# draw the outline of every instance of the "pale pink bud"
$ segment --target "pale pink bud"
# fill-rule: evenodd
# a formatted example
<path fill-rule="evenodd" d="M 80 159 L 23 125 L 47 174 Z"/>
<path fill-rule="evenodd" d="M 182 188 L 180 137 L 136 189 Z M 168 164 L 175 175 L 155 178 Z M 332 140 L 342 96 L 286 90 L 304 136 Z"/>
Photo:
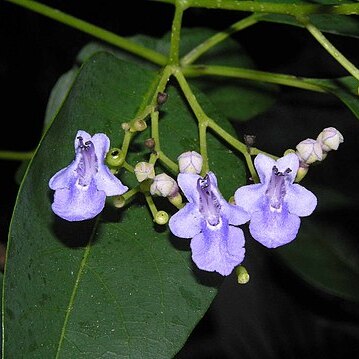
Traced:
<path fill-rule="evenodd" d="M 134 172 L 138 181 L 141 182 L 142 182 L 147 179 L 153 179 L 155 176 L 154 165 L 147 162 L 141 162 L 137 163 L 134 169 Z"/>
<path fill-rule="evenodd" d="M 317 140 L 321 145 L 323 151 L 327 152 L 331 150 L 337 150 L 339 146 L 340 143 L 344 142 L 344 140 L 343 136 L 336 128 L 332 127 L 328 127 L 323 130 L 318 136 Z"/>
<path fill-rule="evenodd" d="M 156 195 L 164 197 L 172 197 L 176 196 L 179 191 L 178 185 L 177 184 L 175 180 L 171 177 L 164 173 L 155 176 L 150 188 L 150 192 L 152 195 Z"/>
<path fill-rule="evenodd" d="M 203 160 L 202 156 L 198 153 L 194 151 L 187 151 L 189 152 L 182 153 L 178 158 L 179 168 L 181 173 L 193 173 L 198 174 L 201 172 L 202 168 Z"/>
<path fill-rule="evenodd" d="M 296 153 L 302 162 L 303 162 L 308 165 L 313 163 L 317 161 L 321 161 L 323 157 L 323 153 L 322 148 L 320 143 L 313 139 L 308 138 L 308 139 L 301 141 L 296 147 Z"/>

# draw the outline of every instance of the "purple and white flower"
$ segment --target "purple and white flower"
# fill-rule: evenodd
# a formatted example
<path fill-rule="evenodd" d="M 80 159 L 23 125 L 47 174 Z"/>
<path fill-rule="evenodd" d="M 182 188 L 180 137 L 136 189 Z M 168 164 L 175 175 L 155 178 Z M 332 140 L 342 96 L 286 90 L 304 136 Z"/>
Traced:
<path fill-rule="evenodd" d="M 249 215 L 239 207 L 228 203 L 222 196 L 218 189 L 217 180 L 214 173 L 210 172 L 203 178 L 197 174 L 189 173 L 180 173 L 178 176 L 178 184 L 189 202 L 175 214 L 170 218 L 169 225 L 170 230 L 175 236 L 183 238 L 192 238 L 190 245 L 192 252 L 192 258 L 195 264 L 202 270 L 217 272 L 224 276 L 229 275 L 235 266 L 239 265 L 243 261 L 245 253 L 243 231 L 237 226 L 243 224 L 249 220 Z"/>
<path fill-rule="evenodd" d="M 128 187 L 123 185 L 120 180 L 111 173 L 109 169 L 104 163 L 105 156 L 110 147 L 110 141 L 106 134 L 99 133 L 92 136 L 85 131 L 79 130 L 76 135 L 74 144 L 76 157 L 70 165 L 56 173 L 49 181 L 49 187 L 55 191 L 52 207 L 53 212 L 63 219 L 70 221 L 80 221 L 90 219 L 94 217 L 101 212 L 105 204 L 106 196 L 120 195 L 127 191 Z"/>
<path fill-rule="evenodd" d="M 239 188 L 235 193 L 235 203 L 250 214 L 250 220 L 249 229 L 253 238 L 268 248 L 274 248 L 288 243 L 295 239 L 300 226 L 300 217 L 308 216 L 313 212 L 317 204 L 317 199 L 314 194 L 300 185 L 293 183 L 295 179 L 299 166 L 299 159 L 296 154 L 290 153 L 281 158 L 276 161 L 268 156 L 261 154 L 257 155 L 254 161 L 254 164 L 260 179 L 260 183 L 248 185 Z"/>

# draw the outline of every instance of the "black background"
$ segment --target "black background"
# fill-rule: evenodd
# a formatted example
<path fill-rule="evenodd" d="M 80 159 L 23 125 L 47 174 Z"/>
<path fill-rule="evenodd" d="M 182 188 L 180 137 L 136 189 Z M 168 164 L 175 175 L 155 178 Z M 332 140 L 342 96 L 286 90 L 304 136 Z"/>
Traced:
<path fill-rule="evenodd" d="M 191 358 L 340 358 L 359 353 L 358 309 L 356 305 L 319 291 L 298 278 L 271 253 L 255 243 L 248 243 L 247 252 L 251 254 L 247 264 L 252 279 L 246 286 L 238 286 L 233 276 L 228 277 L 213 304 L 176 357 L 178 359 Z M 80 49 L 94 38 L 85 34 L 10 3 L 1 2 L 0 12 L 1 52 L 0 60 L 2 136 L 0 150 L 13 150 L 32 151 L 40 139 L 48 96 L 58 77 L 71 68 Z M 314 168 L 305 180 L 306 186 L 321 185 L 339 190 L 345 195 L 357 197 L 358 171 L 357 139 L 359 134 L 358 121 L 350 111 L 333 96 L 284 87 L 276 103 L 270 111 L 248 122 L 237 125 L 238 134 L 256 134 L 257 146 L 269 152 L 279 154 L 307 137 L 315 138 L 324 127 L 335 126 L 344 134 L 345 141 L 337 152 L 330 154 L 323 165 Z M 348 75 L 304 29 L 277 24 L 260 23 L 235 35 L 260 70 L 321 78 L 339 77 Z M 114 2 L 110 1 L 87 2 L 89 1 L 57 1 L 42 2 L 123 36 L 128 36 L 140 33 L 158 37 L 170 30 L 173 13 L 173 6 L 149 1 Z M 1 164 L 0 221 L 0 240 L 5 244 L 13 206 L 18 188 L 13 176 L 20 163 L 2 160 Z M 186 12 L 183 21 L 184 26 L 193 27 L 205 26 L 221 30 L 248 14 L 225 11 L 191 9 Z M 357 233 L 357 206 L 350 210 L 332 213 L 326 220 L 333 221 L 353 235 Z M 357 39 L 327 34 L 328 38 L 355 64 L 359 65 Z"/>

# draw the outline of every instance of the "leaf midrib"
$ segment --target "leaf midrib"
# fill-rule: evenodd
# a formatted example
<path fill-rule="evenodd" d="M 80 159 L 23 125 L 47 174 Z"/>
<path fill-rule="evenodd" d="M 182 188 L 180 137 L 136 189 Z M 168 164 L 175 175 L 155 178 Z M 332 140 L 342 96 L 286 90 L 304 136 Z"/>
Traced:
<path fill-rule="evenodd" d="M 71 294 L 69 302 L 66 310 L 66 314 L 64 320 L 64 324 L 63 324 L 56 353 L 55 359 L 58 359 L 62 348 L 63 342 L 65 338 L 65 334 L 69 320 L 74 304 L 76 298 L 77 292 L 81 278 L 89 256 L 90 255 L 90 251 L 92 247 L 92 243 L 99 223 L 99 216 L 94 225 L 88 244 L 86 245 L 84 255 L 81 261 L 72 293 Z"/>

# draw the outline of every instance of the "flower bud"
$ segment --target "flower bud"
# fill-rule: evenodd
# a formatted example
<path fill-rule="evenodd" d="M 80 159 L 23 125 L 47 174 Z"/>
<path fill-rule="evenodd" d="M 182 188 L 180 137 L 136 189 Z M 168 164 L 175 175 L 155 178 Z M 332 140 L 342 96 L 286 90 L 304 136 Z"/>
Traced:
<path fill-rule="evenodd" d="M 139 120 L 135 120 L 135 121 L 131 127 L 130 130 L 132 132 L 140 132 L 144 131 L 147 127 L 147 125 L 145 121 L 141 119 L 137 119 Z"/>
<path fill-rule="evenodd" d="M 329 128 L 326 128 L 318 135 L 317 140 L 321 145 L 323 152 L 327 152 L 331 150 L 337 150 L 339 146 L 340 143 L 344 142 L 344 140 L 343 136 L 336 128 L 332 127 L 327 127 Z"/>
<path fill-rule="evenodd" d="M 151 150 L 153 150 L 155 147 L 155 142 L 154 138 L 149 138 L 145 140 L 144 143 L 145 147 L 146 147 Z"/>
<path fill-rule="evenodd" d="M 118 167 L 122 166 L 123 162 L 125 161 L 125 157 L 124 155 L 119 148 L 111 148 L 107 154 L 106 155 L 106 162 L 109 166 L 114 167 Z"/>
<path fill-rule="evenodd" d="M 162 105 L 166 102 L 168 98 L 168 94 L 166 93 L 159 92 L 157 95 L 157 104 L 161 106 Z"/>
<path fill-rule="evenodd" d="M 116 196 L 113 200 L 113 203 L 116 208 L 121 208 L 125 206 L 126 202 L 125 198 L 121 195 L 120 196 Z"/>
<path fill-rule="evenodd" d="M 235 205 L 236 203 L 235 204 L 235 200 L 234 196 L 231 196 L 228 201 L 229 204 Z"/>
<path fill-rule="evenodd" d="M 153 179 L 155 178 L 155 174 L 154 165 L 150 163 L 146 162 L 141 162 L 137 163 L 134 169 L 134 172 L 138 181 L 141 182 L 142 182 L 147 179 Z"/>
<path fill-rule="evenodd" d="M 244 284 L 248 283 L 250 277 L 245 267 L 241 265 L 236 268 L 237 280 L 239 284 Z"/>
<path fill-rule="evenodd" d="M 198 174 L 201 172 L 202 168 L 203 160 L 202 156 L 198 153 L 194 151 L 187 151 L 189 152 L 182 153 L 178 158 L 179 168 L 181 173 L 193 173 Z"/>
<path fill-rule="evenodd" d="M 255 143 L 256 137 L 255 135 L 248 135 L 246 134 L 242 137 L 244 137 L 244 143 L 249 147 L 253 147 Z"/>
<path fill-rule="evenodd" d="M 152 195 L 156 195 L 164 197 L 172 197 L 176 196 L 179 191 L 178 185 L 177 184 L 175 180 L 166 174 L 165 173 L 161 173 L 161 174 L 155 176 L 150 188 L 150 192 Z"/>
<path fill-rule="evenodd" d="M 127 122 L 125 122 L 121 124 L 122 129 L 125 131 L 131 130 L 130 129 L 130 124 Z"/>
<path fill-rule="evenodd" d="M 308 165 L 313 163 L 317 161 L 321 161 L 322 159 L 323 153 L 322 148 L 320 143 L 313 139 L 308 138 L 308 139 L 301 141 L 296 147 L 296 153 L 301 161 Z"/>
<path fill-rule="evenodd" d="M 162 210 L 156 213 L 154 220 L 157 224 L 163 225 L 167 223 L 169 219 L 169 217 L 168 213 Z"/>
<path fill-rule="evenodd" d="M 290 153 L 295 153 L 296 151 L 292 149 L 288 149 L 284 152 L 283 156 L 284 156 Z"/>

